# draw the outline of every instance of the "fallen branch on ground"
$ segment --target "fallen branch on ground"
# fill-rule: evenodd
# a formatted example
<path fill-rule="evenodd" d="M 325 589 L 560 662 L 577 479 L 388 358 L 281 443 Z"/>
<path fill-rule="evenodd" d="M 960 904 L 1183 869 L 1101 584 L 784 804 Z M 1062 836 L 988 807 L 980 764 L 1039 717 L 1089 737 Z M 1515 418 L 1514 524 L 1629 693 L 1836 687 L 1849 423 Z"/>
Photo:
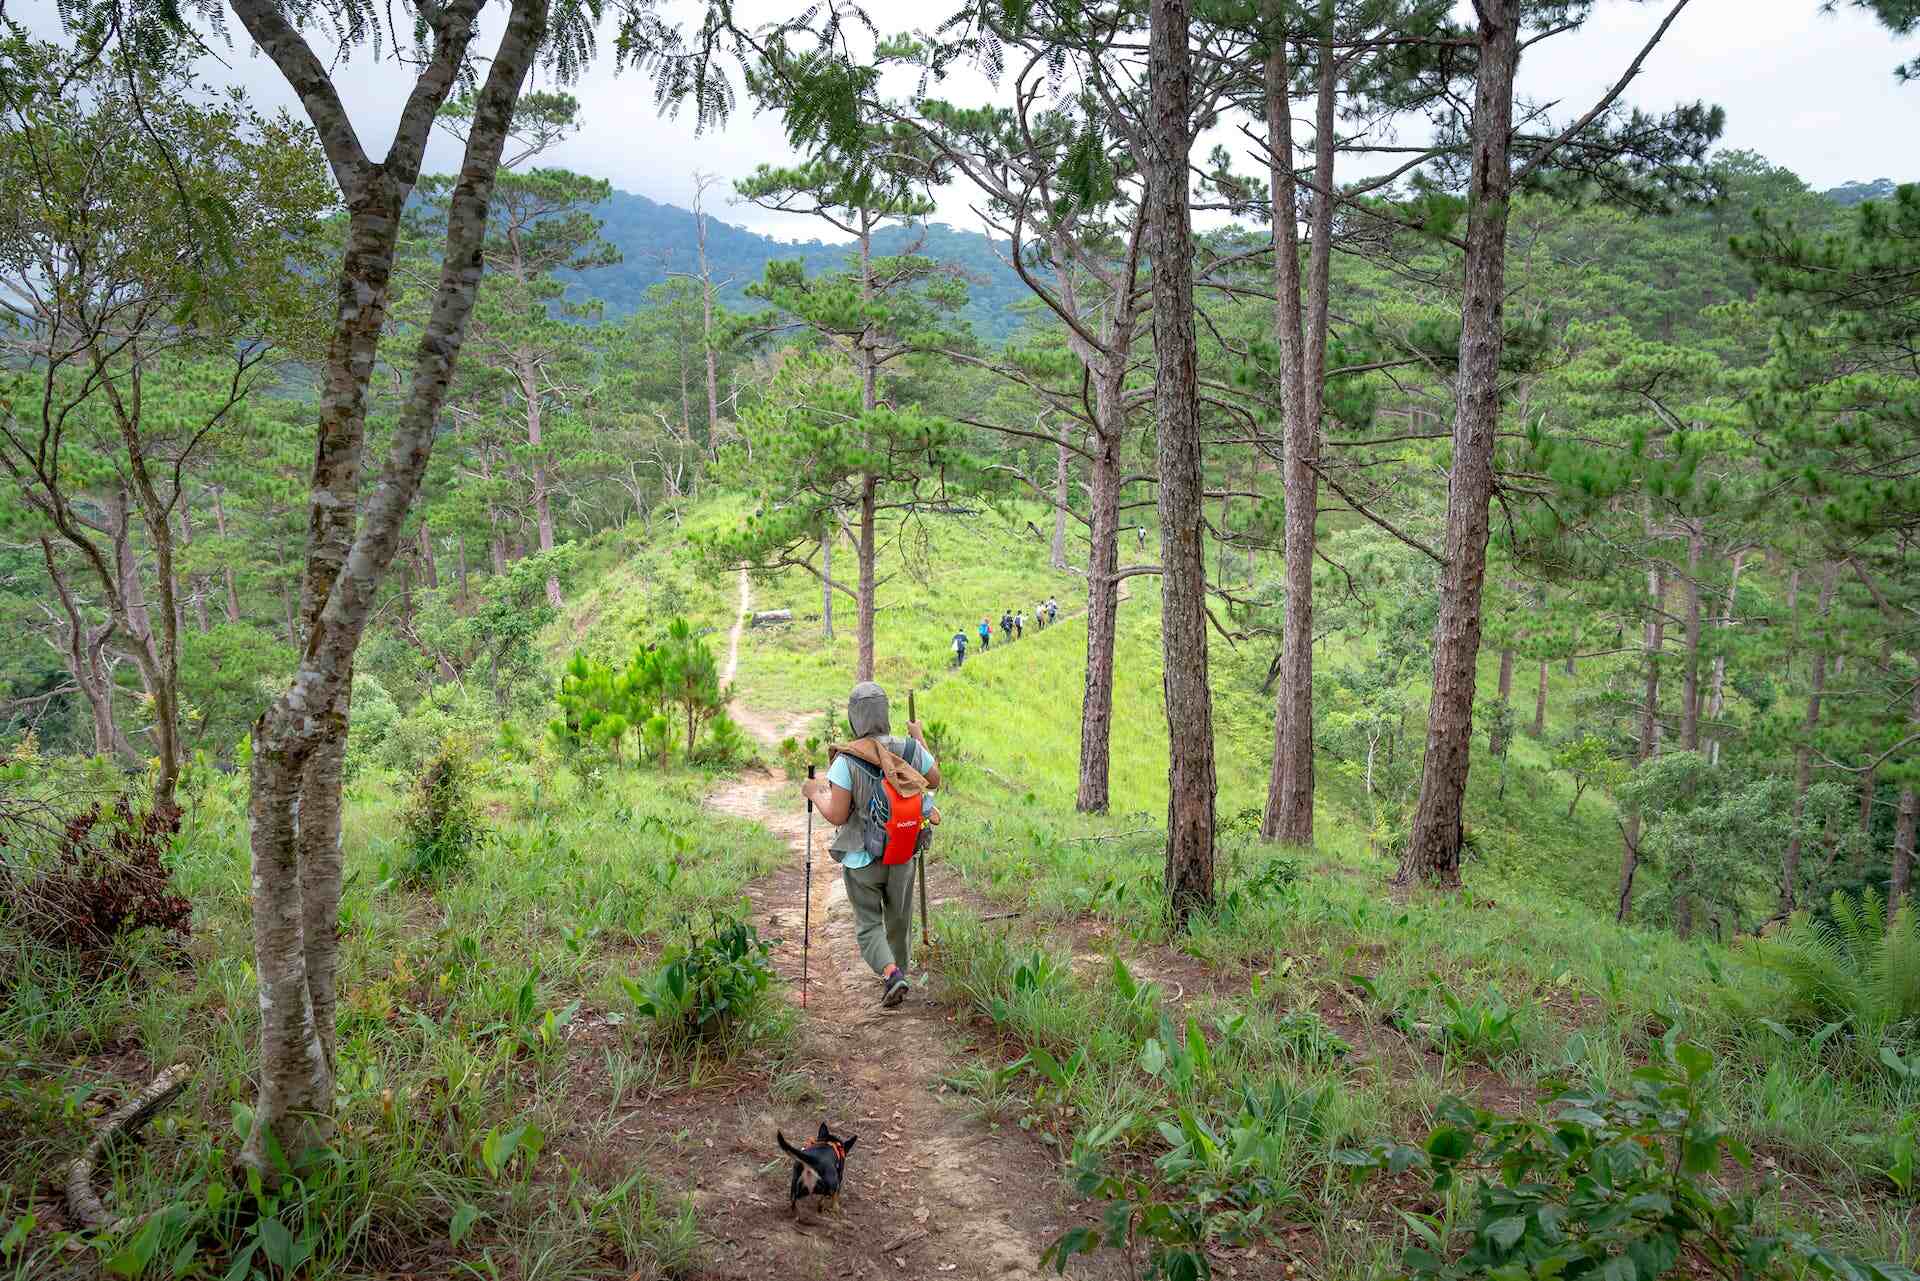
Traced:
<path fill-rule="evenodd" d="M 169 1068 L 138 1093 L 130 1097 L 104 1119 L 85 1149 L 69 1166 L 65 1187 L 67 1207 L 74 1218 L 91 1230 L 105 1231 L 119 1227 L 125 1221 L 113 1219 L 92 1187 L 92 1176 L 95 1165 L 117 1142 L 136 1133 L 187 1086 L 190 1076 L 189 1067 L 183 1063 Z"/>

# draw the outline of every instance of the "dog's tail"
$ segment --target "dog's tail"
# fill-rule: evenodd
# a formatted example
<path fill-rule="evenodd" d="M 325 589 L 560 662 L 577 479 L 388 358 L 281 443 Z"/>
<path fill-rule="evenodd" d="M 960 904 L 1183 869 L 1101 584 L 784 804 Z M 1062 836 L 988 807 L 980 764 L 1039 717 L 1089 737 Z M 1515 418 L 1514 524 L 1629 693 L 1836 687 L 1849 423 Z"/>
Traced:
<path fill-rule="evenodd" d="M 776 1130 L 776 1139 L 779 1147 L 784 1151 L 796 1159 L 804 1159 L 803 1153 L 788 1142 L 782 1133 Z"/>

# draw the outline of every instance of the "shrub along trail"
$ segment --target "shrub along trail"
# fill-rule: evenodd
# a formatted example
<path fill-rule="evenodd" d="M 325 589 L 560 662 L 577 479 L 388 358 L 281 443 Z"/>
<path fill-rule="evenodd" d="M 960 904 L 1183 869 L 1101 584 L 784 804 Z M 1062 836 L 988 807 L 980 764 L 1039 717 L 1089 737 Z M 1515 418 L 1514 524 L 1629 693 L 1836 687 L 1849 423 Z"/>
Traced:
<path fill-rule="evenodd" d="M 859 958 L 842 880 L 826 851 L 831 829 L 816 819 L 809 994 L 795 1057 L 776 1077 L 769 1097 L 717 1120 L 736 1131 L 685 1144 L 699 1168 L 696 1201 L 703 1230 L 714 1240 L 711 1276 L 749 1278 L 1038 1278 L 1040 1252 L 1068 1224 L 1086 1221 L 1063 1202 L 1057 1154 L 1023 1131 L 974 1120 L 949 1097 L 943 1081 L 971 1056 L 951 1012 L 931 1001 L 922 986 L 896 1011 L 878 1007 L 879 983 Z M 748 886 L 754 920 L 764 937 L 778 939 L 774 961 L 795 1004 L 799 999 L 806 815 L 794 782 L 778 771 L 755 771 L 730 782 L 707 799 L 711 808 L 760 823 L 787 842 L 793 856 L 781 870 Z M 773 1145 L 776 1127 L 793 1139 L 810 1137 L 824 1118 L 838 1134 L 858 1134 L 839 1213 L 794 1222 L 785 1207 L 790 1164 Z M 769 748 L 800 728 L 735 704 L 733 715 Z M 741 615 L 731 638 L 726 670 L 734 671 L 750 597 L 742 574 Z M 942 884 L 936 858 L 932 906 L 957 900 L 958 883 Z M 1075 1275 L 1106 1275 L 1081 1263 Z"/>

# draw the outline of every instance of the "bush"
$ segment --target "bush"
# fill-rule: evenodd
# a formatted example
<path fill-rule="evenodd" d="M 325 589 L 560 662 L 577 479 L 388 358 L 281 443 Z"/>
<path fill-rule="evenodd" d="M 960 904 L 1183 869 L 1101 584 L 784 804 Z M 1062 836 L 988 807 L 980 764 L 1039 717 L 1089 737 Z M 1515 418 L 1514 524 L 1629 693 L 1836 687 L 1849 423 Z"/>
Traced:
<path fill-rule="evenodd" d="M 698 763 L 726 767 L 742 764 L 752 759 L 755 753 L 752 742 L 736 722 L 722 711 L 707 725 L 706 734 L 693 758 Z"/>
<path fill-rule="evenodd" d="M 1920 1022 L 1920 924 L 1909 901 L 1890 920 L 1879 894 L 1869 886 L 1856 897 L 1837 890 L 1831 898 L 1831 919 L 1821 920 L 1797 914 L 1778 935 L 1753 940 L 1753 959 L 1786 980 L 1789 1016 L 1807 1025 L 1842 1024 L 1857 1038 L 1871 1044 L 1892 1029 Z"/>
<path fill-rule="evenodd" d="M 465 741 L 449 738 L 417 783 L 408 807 L 402 818 L 404 854 L 399 876 L 405 883 L 416 884 L 433 881 L 465 868 L 486 832 L 475 802 L 468 762 L 470 751 Z"/>
<path fill-rule="evenodd" d="M 770 960 L 771 946 L 745 918 L 712 912 L 707 929 L 696 933 L 687 945 L 675 945 L 663 955 L 659 969 L 644 981 L 622 976 L 620 981 L 640 1013 L 651 1020 L 658 1034 L 675 1043 L 719 1040 L 754 1014 L 775 975 Z"/>
<path fill-rule="evenodd" d="M 1464 1226 L 1451 1227 L 1445 1214 L 1402 1215 L 1422 1243 L 1406 1250 L 1403 1263 L 1415 1279 L 1564 1276 L 1656 1278 L 1675 1273 L 1747 1278 L 1756 1281 L 1813 1275 L 1857 1281 L 1912 1281 L 1914 1274 L 1896 1264 L 1863 1260 L 1828 1250 L 1804 1233 L 1769 1231 L 1756 1220 L 1764 1186 L 1728 1192 L 1715 1180 L 1725 1159 L 1752 1166 L 1749 1152 L 1713 1120 L 1706 1102 L 1714 1060 L 1705 1049 L 1668 1037 L 1661 1060 L 1635 1072 L 1624 1094 L 1563 1090 L 1551 1099 L 1556 1114 L 1547 1122 L 1495 1115 L 1454 1098 L 1442 1103 L 1439 1123 L 1419 1149 L 1390 1142 L 1336 1153 L 1334 1159 L 1361 1172 L 1397 1176 L 1409 1169 L 1427 1170 L 1436 1192 L 1447 1193 L 1463 1176 L 1473 1178 Z"/>
<path fill-rule="evenodd" d="M 383 685 L 371 675 L 356 673 L 353 686 L 347 751 L 345 761 L 345 777 L 350 780 L 368 767 L 380 761 L 402 718 L 402 710 Z M 277 697 L 281 688 L 276 684 L 267 697 Z"/>
<path fill-rule="evenodd" d="M 107 807 L 97 803 L 66 820 L 42 858 L 32 858 L 16 844 L 0 839 L 11 855 L 0 867 L 0 901 L 7 922 L 41 944 L 95 958 L 122 937 L 143 929 L 155 929 L 178 943 L 190 935 L 191 903 L 176 891 L 165 859 L 181 821 L 177 809 L 138 809 L 124 794 Z"/>

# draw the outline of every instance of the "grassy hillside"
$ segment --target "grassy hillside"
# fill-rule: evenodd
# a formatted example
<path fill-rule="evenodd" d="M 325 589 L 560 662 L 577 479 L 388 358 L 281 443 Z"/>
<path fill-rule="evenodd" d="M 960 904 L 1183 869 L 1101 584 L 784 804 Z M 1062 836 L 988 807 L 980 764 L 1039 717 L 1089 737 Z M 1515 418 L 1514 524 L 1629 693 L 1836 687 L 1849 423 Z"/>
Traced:
<path fill-rule="evenodd" d="M 1272 1233 L 1240 1251 L 1216 1220 L 1202 1228 L 1215 1261 L 1251 1278 L 1397 1276 L 1428 1233 L 1458 1252 L 1477 1213 L 1465 1185 L 1434 1193 L 1414 1174 L 1352 1183 L 1349 1163 L 1382 1142 L 1418 1149 L 1455 1096 L 1496 1116 L 1528 1118 L 1555 1081 L 1614 1098 L 1691 1042 L 1717 1065 L 1686 1088 L 1685 1117 L 1753 1146 L 1757 1172 L 1724 1166 L 1730 1187 L 1764 1187 L 1755 1230 L 1793 1229 L 1877 1258 L 1920 1260 L 1913 1179 L 1920 1078 L 1890 1072 L 1867 1037 L 1809 1022 L 1789 986 L 1737 949 L 1614 924 L 1609 909 L 1619 838 L 1609 803 L 1591 794 L 1569 821 L 1570 785 L 1522 735 L 1505 767 L 1477 758 L 1467 811 L 1477 851 L 1457 895 L 1392 893 L 1389 839 L 1327 701 L 1314 851 L 1277 850 L 1256 840 L 1271 743 L 1270 641 L 1212 646 L 1220 812 L 1218 912 L 1176 936 L 1159 899 L 1166 764 L 1156 580 L 1139 576 L 1120 608 L 1110 815 L 1074 813 L 1085 634 L 1079 578 L 1051 570 L 1022 513 L 929 520 L 922 538 L 883 556 L 878 673 L 897 697 L 911 687 L 942 737 L 944 821 L 927 876 L 937 906 L 930 966 L 954 1068 L 939 1093 L 978 1121 L 969 1143 L 1040 1134 L 1057 1154 L 1144 1179 L 1128 1195 L 1218 1207 L 1254 1195 Z M 724 1039 L 679 1041 L 655 1030 L 639 1001 L 663 957 L 792 856 L 786 840 L 707 802 L 718 789 L 747 786 L 771 809 L 793 801 L 784 784 L 710 767 L 623 766 L 576 778 L 527 715 L 512 734 L 485 692 L 449 688 L 404 710 L 360 751 L 347 795 L 338 1160 L 292 1193 L 283 1213 L 315 1260 L 311 1275 L 694 1277 L 738 1225 L 700 1222 L 683 1175 L 692 1148 L 716 1158 L 701 1110 L 746 1095 L 752 1120 L 848 1105 L 783 1000 L 759 1000 Z M 113 1165 L 114 1201 L 152 1224 L 153 1257 L 232 1263 L 258 1230 L 229 1210 L 228 1156 L 252 1095 L 249 1060 L 256 1034 L 243 778 L 201 773 L 171 865 L 194 910 L 192 938 L 178 947 L 140 937 L 86 963 L 29 945 L 0 921 L 0 1223 L 40 1222 L 0 1251 L 1 1277 L 89 1276 L 133 1238 L 63 1236 L 53 1187 L 106 1099 L 173 1062 L 190 1063 L 194 1080 L 174 1115 Z M 721 653 L 739 605 L 737 576 L 696 570 L 689 540 L 740 511 L 723 501 L 601 537 L 579 555 L 566 611 L 539 638 L 551 670 L 574 649 L 621 658 L 675 614 L 692 618 Z M 854 663 L 851 609 L 821 638 L 817 582 L 789 572 L 752 583 L 754 609 L 792 608 L 793 624 L 744 634 L 737 702 L 768 715 L 842 707 Z M 465 865 L 410 879 L 413 780 L 448 739 L 471 773 L 479 843 Z M 947 668 L 953 628 L 1053 593 L 1063 622 Z M 1336 633 L 1318 658 L 1328 675 L 1374 656 Z M 1182 1161 L 1202 1132 L 1222 1142 L 1203 1179 Z M 1416 760 L 1424 687 L 1404 691 Z M 1556 671 L 1553 725 L 1567 715 L 1573 689 Z M 1061 1189 L 1060 1202 L 1092 1216 L 1101 1197 Z M 667 1134 L 633 1118 L 672 1114 Z"/>

